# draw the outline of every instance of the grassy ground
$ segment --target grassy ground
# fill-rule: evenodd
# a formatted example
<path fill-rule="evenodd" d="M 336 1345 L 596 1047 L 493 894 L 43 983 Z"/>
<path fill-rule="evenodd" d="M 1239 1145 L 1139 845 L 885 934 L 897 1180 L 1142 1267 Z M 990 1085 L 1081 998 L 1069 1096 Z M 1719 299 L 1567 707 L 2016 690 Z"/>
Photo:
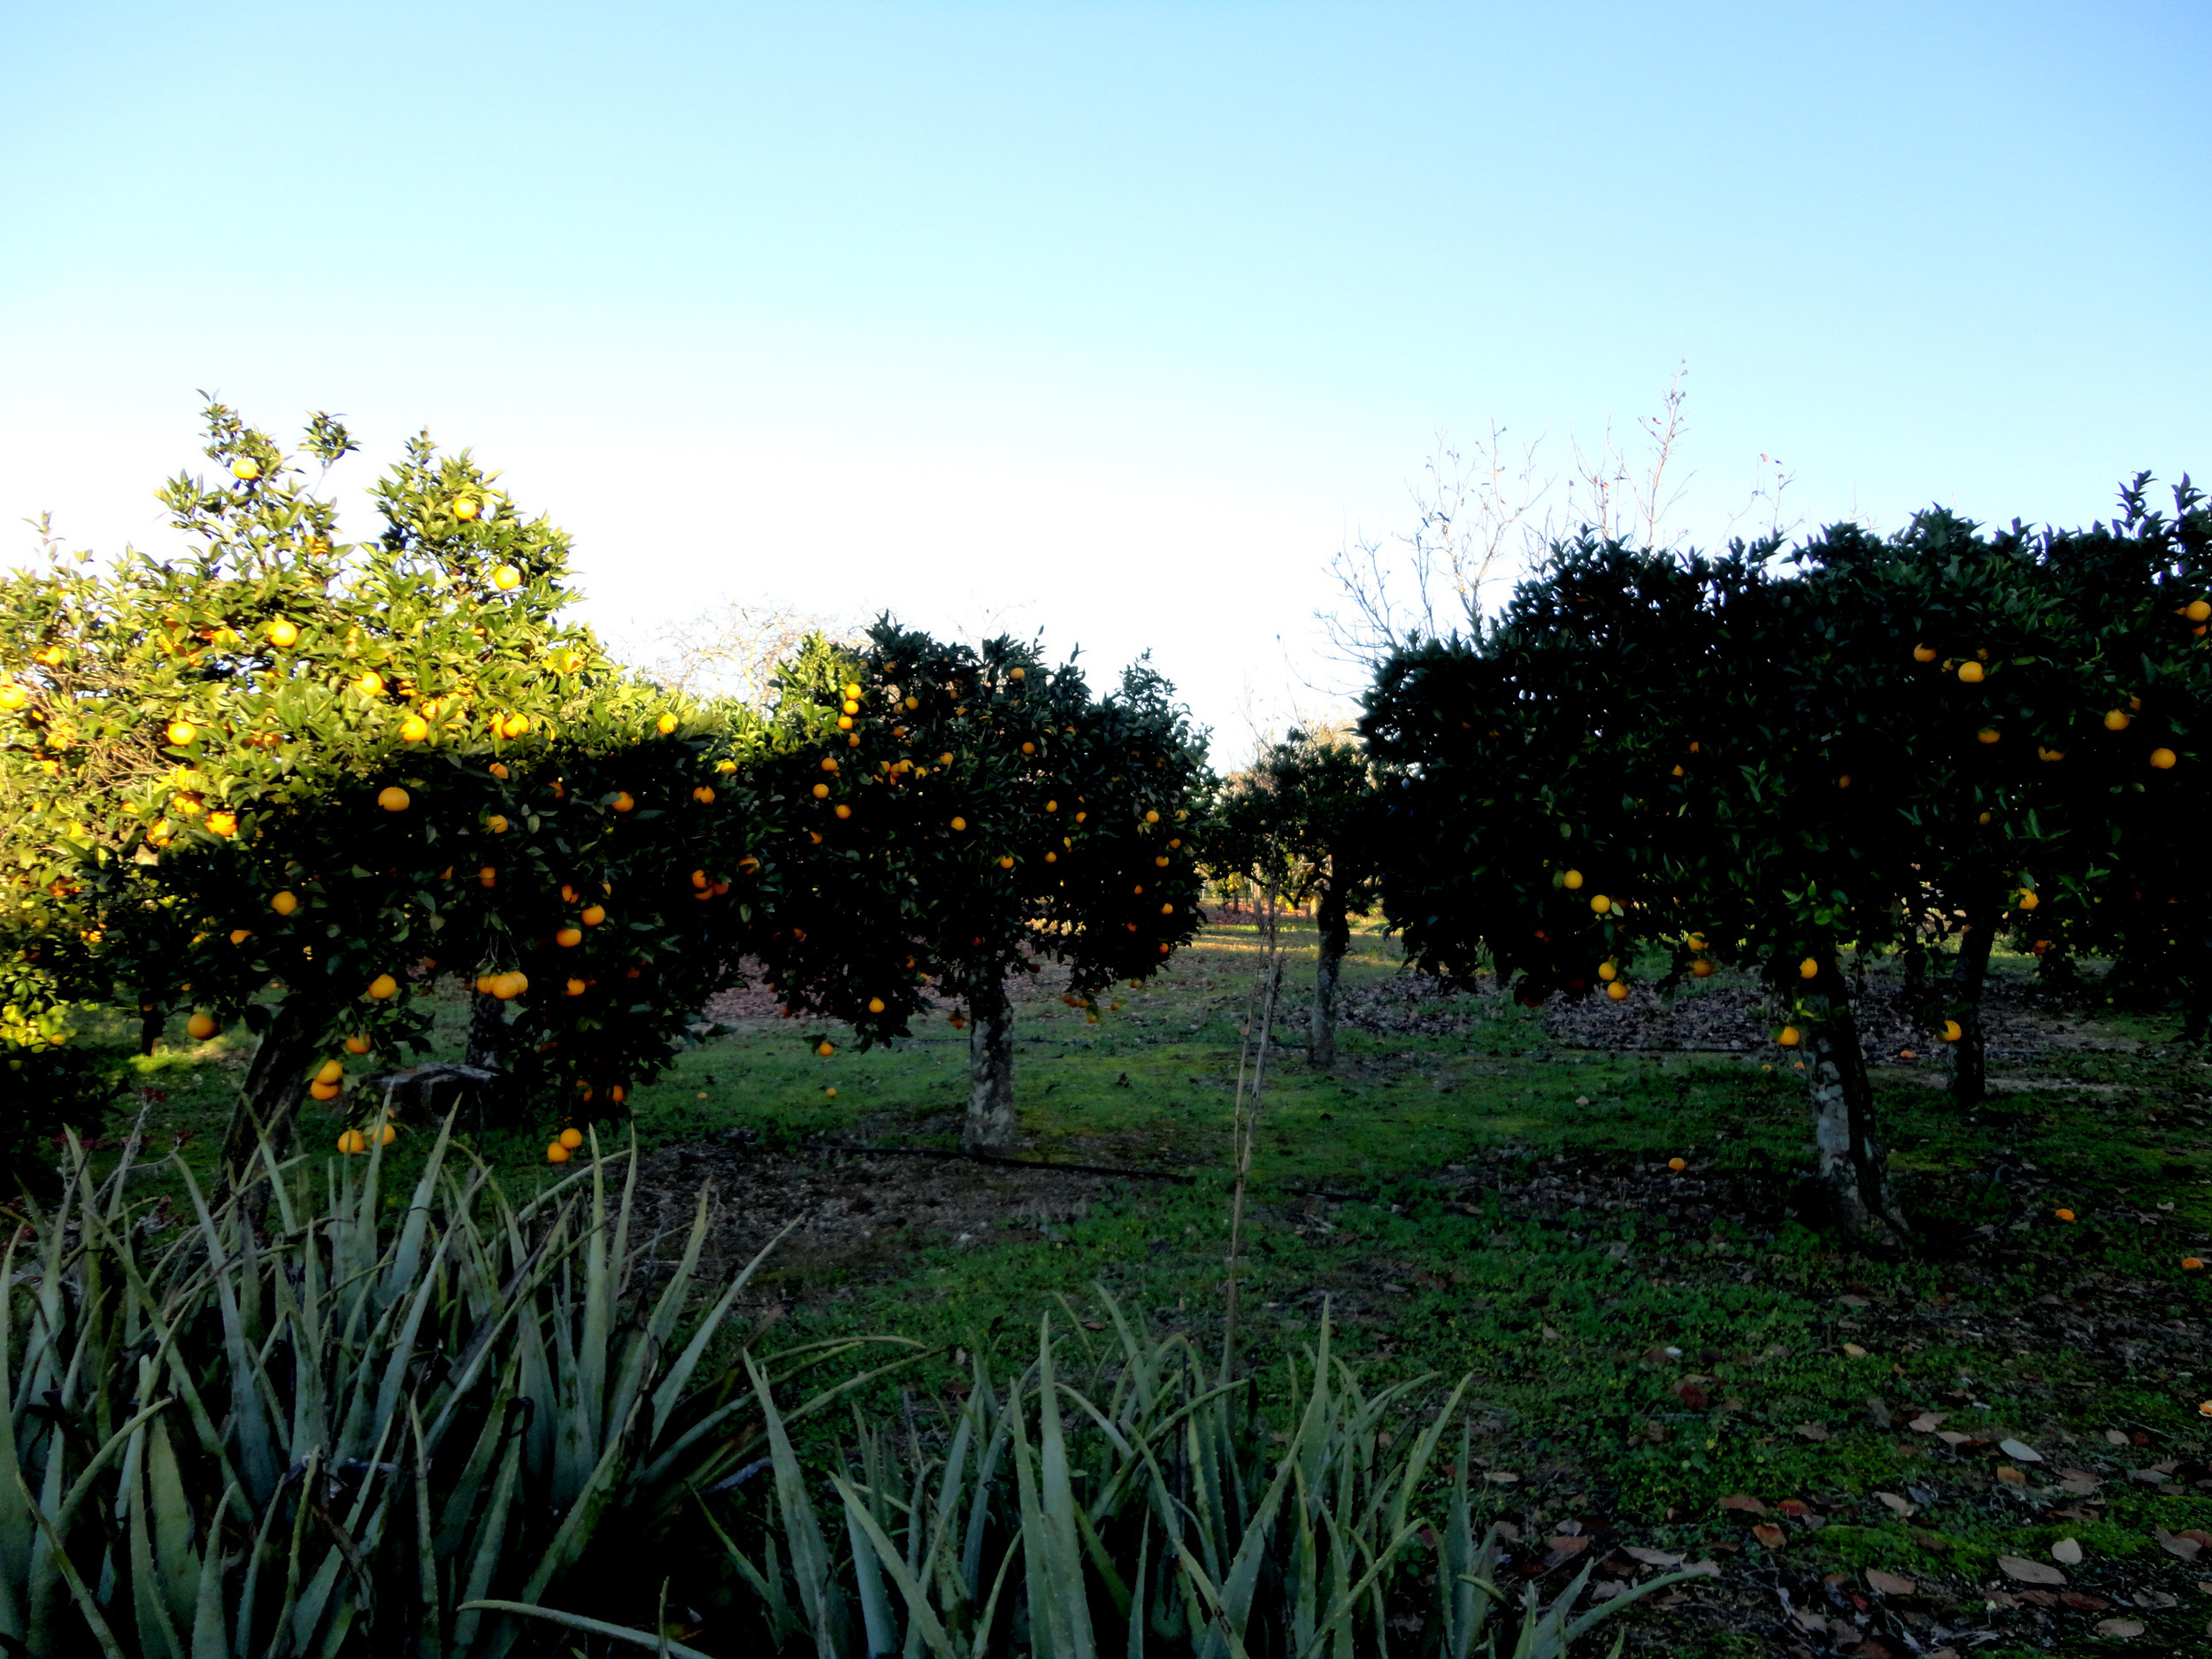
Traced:
<path fill-rule="evenodd" d="M 2073 1020 L 2039 1056 L 1997 1064 L 1993 1101 L 1962 1119 L 1926 1066 L 1884 1065 L 1876 1077 L 1897 1181 L 1923 1243 L 1898 1260 L 1850 1253 L 1795 1217 L 1795 1184 L 1811 1165 L 1810 1127 L 1796 1081 L 1776 1055 L 1622 1055 L 1570 1048 L 1535 1015 L 1487 996 L 1383 1002 L 1399 966 L 1389 941 L 1362 934 L 1346 982 L 1376 1028 L 1347 1028 L 1337 1068 L 1317 1072 L 1294 1047 L 1271 1055 L 1248 1217 L 1241 1348 L 1256 1363 L 1311 1343 L 1325 1316 L 1369 1380 L 1470 1375 L 1474 1456 L 1494 1514 L 1520 1532 L 1532 1575 L 1571 1537 L 1607 1578 L 1641 1572 L 1627 1547 L 1717 1561 L 1716 1582 L 1635 1618 L 1635 1640 L 1678 1653 L 1982 1651 L 2212 1650 L 2212 1548 L 2183 1534 L 2212 1528 L 2212 1274 L 2184 1271 L 2183 1256 L 2212 1256 L 2212 1073 L 2157 1020 Z M 822 1248 L 772 1281 L 801 1335 L 856 1328 L 1032 1352 L 1041 1314 L 1072 1309 L 1098 1284 L 1156 1323 L 1219 1337 L 1239 1039 L 1263 950 L 1250 929 L 1217 928 L 1096 1025 L 1047 994 L 1025 1001 L 1017 1039 L 1025 1156 L 1171 1171 L 1189 1179 L 1084 1183 L 1079 1200 L 1041 1204 L 1037 1176 L 1007 1179 L 1002 1212 L 956 1233 L 876 1214 L 867 1251 Z M 964 1095 L 965 1041 L 941 1024 L 895 1048 L 816 1058 L 782 1021 L 739 1019 L 636 1094 L 636 1133 L 649 1149 L 740 1138 L 752 1167 L 866 1179 L 885 1159 L 836 1162 L 822 1144 L 949 1145 Z M 229 1038 L 194 1046 L 179 1031 L 150 1061 L 113 1051 L 142 1096 L 154 1143 L 203 1168 L 213 1155 L 242 1054 Z M 543 1179 L 545 1126 L 484 1139 L 479 1148 L 525 1188 Z M 1311 967 L 1311 933 L 1291 931 L 1291 990 Z M 2063 1582 L 2039 1584 L 1999 1564 L 2006 1557 L 2052 1566 Z M 915 1373 L 918 1394 L 955 1386 L 950 1362 Z M 457 1047 L 464 1011 L 447 1009 L 441 1041 Z M 310 1138 L 326 1146 L 340 1120 L 308 1118 Z M 154 1171 L 146 1190 L 158 1201 L 176 1177 Z"/>

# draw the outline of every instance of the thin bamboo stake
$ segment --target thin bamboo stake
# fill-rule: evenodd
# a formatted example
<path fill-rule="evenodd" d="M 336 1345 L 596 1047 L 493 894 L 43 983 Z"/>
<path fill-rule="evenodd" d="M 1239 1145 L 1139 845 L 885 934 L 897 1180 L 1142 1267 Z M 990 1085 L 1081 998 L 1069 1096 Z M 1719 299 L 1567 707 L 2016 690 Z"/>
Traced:
<path fill-rule="evenodd" d="M 1236 1160 L 1232 1205 L 1232 1226 L 1225 1266 L 1225 1303 L 1221 1380 L 1225 1385 L 1233 1378 L 1242 1218 L 1264 1082 L 1270 1035 L 1281 978 L 1282 960 L 1274 924 L 1275 893 L 1269 889 L 1265 933 L 1269 949 L 1260 979 L 1249 1001 L 1240 1044 L 1239 1079 L 1233 1119 L 1233 1141 Z M 1245 1089 L 1246 1057 L 1251 1051 L 1250 1002 L 1258 1001 L 1263 989 L 1263 1010 L 1248 1103 Z"/>

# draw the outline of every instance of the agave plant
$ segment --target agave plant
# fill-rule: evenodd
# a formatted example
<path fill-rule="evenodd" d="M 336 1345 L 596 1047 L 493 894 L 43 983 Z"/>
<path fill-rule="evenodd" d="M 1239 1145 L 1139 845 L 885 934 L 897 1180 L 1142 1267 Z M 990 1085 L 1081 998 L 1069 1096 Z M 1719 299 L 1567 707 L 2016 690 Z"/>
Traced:
<path fill-rule="evenodd" d="M 633 1237 L 637 1163 L 599 1157 L 528 1202 L 512 1203 L 485 1167 L 456 1154 L 449 1129 L 438 1136 L 396 1226 L 379 1228 L 381 1149 L 317 1170 L 264 1156 L 260 1187 L 211 1208 L 180 1163 L 194 1221 L 170 1238 L 134 1218 L 125 1199 L 137 1139 L 96 1186 L 73 1143 L 58 1202 L 17 1230 L 0 1272 L 0 1648 L 37 1655 L 88 1652 L 153 1659 L 273 1659 L 359 1652 L 496 1658 L 545 1631 L 483 1604 L 540 1604 L 571 1574 L 602 1579 L 647 1548 L 687 1498 L 751 1453 L 761 1421 L 745 1415 L 761 1371 L 708 1361 L 727 1340 L 732 1310 L 760 1256 L 715 1292 L 697 1282 L 710 1212 L 703 1191 L 681 1254 L 655 1294 L 645 1289 L 646 1248 Z M 794 1350 L 777 1361 L 780 1382 L 858 1346 L 848 1340 Z M 818 1396 L 815 1410 L 868 1379 L 866 1372 Z"/>
<path fill-rule="evenodd" d="M 844 1468 L 813 1481 L 775 1404 L 773 1382 L 749 1356 L 744 1363 L 763 1416 L 773 1484 L 760 1513 L 736 1528 L 703 1510 L 764 1621 L 766 1647 L 833 1659 L 893 1654 L 964 1659 L 1021 1650 L 1041 1659 L 1088 1659 L 1103 1653 L 1337 1659 L 1389 1651 L 1389 1620 L 1426 1571 L 1433 1574 L 1434 1646 L 1448 1659 L 1496 1652 L 1500 1536 L 1474 1528 L 1464 1442 L 1448 1491 L 1431 1491 L 1437 1450 L 1465 1384 L 1452 1392 L 1425 1428 L 1394 1437 L 1425 1377 L 1369 1394 L 1331 1347 L 1325 1319 L 1316 1351 L 1286 1369 L 1289 1430 L 1271 1440 L 1252 1378 L 1225 1384 L 1183 1337 L 1157 1338 L 1100 1291 L 1114 1339 L 1084 1363 L 1083 1386 L 1064 1379 L 1071 1337 L 1043 1323 L 1033 1365 L 997 1383 L 979 1355 L 966 1402 L 930 1453 L 909 1420 L 902 1455 L 895 1432 L 856 1412 Z M 1685 1574 L 1655 1579 L 1577 1616 L 1587 1568 L 1547 1607 L 1526 1589 L 1510 1652 L 1518 1659 L 1555 1659 L 1594 1624 Z M 656 1636 L 551 1612 L 566 1627 L 681 1656 L 694 1652 Z M 503 1601 L 486 1604 L 513 1614 L 540 1611 Z"/>

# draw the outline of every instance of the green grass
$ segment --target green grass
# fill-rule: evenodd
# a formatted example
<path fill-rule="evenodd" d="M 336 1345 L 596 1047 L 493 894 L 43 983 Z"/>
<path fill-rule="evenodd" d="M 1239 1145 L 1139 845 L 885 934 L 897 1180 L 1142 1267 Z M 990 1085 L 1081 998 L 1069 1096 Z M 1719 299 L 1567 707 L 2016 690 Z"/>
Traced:
<path fill-rule="evenodd" d="M 1926 1071 L 1876 1072 L 1894 1174 L 1924 1247 L 1898 1260 L 1854 1254 L 1781 1213 L 1812 1156 L 1809 1118 L 1794 1078 L 1777 1058 L 1577 1052 L 1547 1037 L 1536 1016 L 1484 996 L 1425 1010 L 1464 1018 L 1445 1033 L 1342 1032 L 1340 1066 L 1319 1074 L 1292 1048 L 1271 1057 L 1248 1223 L 1241 1349 L 1256 1363 L 1311 1343 L 1325 1304 L 1367 1380 L 1471 1373 L 1475 1446 L 1488 1506 L 1532 1533 L 1571 1517 L 1604 1522 L 1628 1543 L 1764 1556 L 1723 1495 L 1803 1500 L 1828 1521 L 1819 1531 L 1785 1519 L 1790 1572 L 1883 1568 L 1940 1586 L 1924 1610 L 1955 1627 L 2010 1619 L 1993 1653 L 2041 1651 L 2045 1636 L 2094 1645 L 2089 1614 L 2034 1608 L 1986 1612 L 1976 1586 L 2001 1553 L 2036 1556 L 2070 1535 L 2089 1553 L 2073 1582 L 2110 1601 L 2131 1586 L 2181 1595 L 2179 1609 L 2134 1611 L 2169 1641 L 2205 1628 L 2212 1552 L 2191 1570 L 2154 1543 L 2151 1529 L 2212 1528 L 2212 1275 L 2181 1271 L 2184 1249 L 2212 1255 L 2212 1072 L 2162 1019 L 2114 1016 L 2087 1028 L 2114 1047 L 1993 1067 L 1996 1097 L 1963 1119 Z M 1016 1035 L 1025 1156 L 1179 1171 L 1189 1185 L 1132 1179 L 1064 1222 L 1006 1217 L 980 1243 L 921 1240 L 887 1273 L 833 1267 L 783 1279 L 799 1338 L 856 1329 L 920 1336 L 949 1350 L 903 1385 L 926 1398 L 955 1386 L 956 1347 L 1033 1345 L 1038 1315 L 1100 1284 L 1156 1322 L 1213 1339 L 1221 1321 L 1238 1033 L 1262 956 L 1251 929 L 1217 928 L 1098 1025 L 1049 998 L 1026 1007 Z M 703 1044 L 635 1094 L 635 1133 L 649 1149 L 742 1128 L 771 1152 L 820 1138 L 949 1143 L 965 1098 L 965 1037 L 938 1023 L 896 1047 L 817 1058 L 791 1023 L 763 1021 Z M 113 1050 L 149 1102 L 149 1132 L 201 1170 L 213 1158 L 243 1050 L 234 1038 L 189 1044 L 145 1060 Z M 1915 1409 L 1945 1413 L 1944 1430 L 2013 1435 L 2044 1452 L 2023 1486 L 1996 1478 L 2008 1458 L 1905 1427 Z M 542 1180 L 548 1121 L 479 1143 L 512 1187 Z M 1311 931 L 1295 929 L 1279 1036 L 1297 1041 L 1311 957 Z M 1359 934 L 1345 982 L 1356 992 L 1397 972 L 1395 948 L 1371 931 Z M 1667 1625 L 1676 1653 L 1745 1651 L 1740 1632 Z M 2092 1502 L 2053 1488 L 2053 1471 L 2075 1466 L 2105 1477 Z M 311 1106 L 302 1118 L 310 1146 L 328 1146 L 339 1119 Z M 440 1043 L 457 1049 L 465 1011 L 457 998 L 442 1011 Z M 2184 1476 L 2160 1487 L 2127 1472 L 2171 1460 Z"/>

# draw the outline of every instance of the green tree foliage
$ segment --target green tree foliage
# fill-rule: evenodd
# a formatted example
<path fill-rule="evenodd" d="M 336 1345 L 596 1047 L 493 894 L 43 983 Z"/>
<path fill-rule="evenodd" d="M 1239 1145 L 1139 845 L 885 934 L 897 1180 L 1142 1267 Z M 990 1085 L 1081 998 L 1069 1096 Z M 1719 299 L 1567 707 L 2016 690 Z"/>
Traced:
<path fill-rule="evenodd" d="M 1863 1235 L 1900 1234 L 1853 1017 L 1848 956 L 1896 950 L 1915 968 L 1963 937 L 1951 985 L 1931 1009 L 1947 1036 L 1974 1050 L 1961 1091 L 1978 1088 L 1978 968 L 2000 927 L 2050 949 L 2069 929 L 2127 957 L 2195 962 L 2181 889 L 2203 771 L 2193 747 L 2203 726 L 2206 513 L 2185 480 L 2171 520 L 2147 512 L 2139 479 L 2118 523 L 2087 532 L 1995 534 L 1937 511 L 1888 539 L 1839 526 L 1788 554 L 1772 540 L 1714 557 L 1656 553 L 1589 534 L 1563 545 L 1479 642 L 1423 642 L 1383 664 L 1363 726 L 1373 756 L 1403 772 L 1389 795 L 1386 906 L 1417 961 L 1458 973 L 1486 959 L 1531 1003 L 1554 993 L 1623 996 L 1640 947 L 1667 953 L 1663 990 L 1724 960 L 1755 966 L 1784 1007 L 1778 1041 L 1801 1059 L 1816 1111 L 1822 1179 L 1841 1219 Z"/>
<path fill-rule="evenodd" d="M 1186 830 L 1204 781 L 1204 749 L 1165 681 L 1141 664 L 1126 671 L 1117 692 L 1097 698 L 1072 664 L 1048 666 L 1034 649 L 1002 637 L 972 649 L 882 622 L 854 657 L 818 649 L 787 672 L 779 717 L 804 737 L 760 768 L 761 787 L 780 800 L 779 837 L 761 855 L 780 901 L 753 931 L 753 948 L 790 1009 L 850 1022 L 864 1044 L 904 1034 L 924 1008 L 923 986 L 952 1001 L 955 1025 L 972 1025 L 970 1143 L 1003 1148 L 1014 1133 L 1009 976 L 1033 972 L 1045 957 L 1067 964 L 1072 1000 L 1089 1003 L 1112 980 L 1143 981 L 1200 926 L 1200 882 Z"/>
<path fill-rule="evenodd" d="M 1315 903 L 1318 944 L 1308 1056 L 1313 1064 L 1329 1066 L 1335 1059 L 1336 995 L 1341 963 L 1349 943 L 1351 914 L 1365 910 L 1374 896 L 1382 825 L 1377 791 L 1365 750 L 1341 734 L 1292 731 L 1284 740 L 1267 745 L 1249 769 L 1233 776 L 1221 793 L 1205 833 L 1208 866 L 1217 879 L 1245 879 L 1294 904 Z"/>
<path fill-rule="evenodd" d="M 520 1011 L 509 1054 L 527 1081 L 595 1110 L 620 1105 L 624 1086 L 664 1063 L 680 1023 L 727 979 L 739 933 L 711 917 L 764 828 L 743 765 L 768 742 L 760 723 L 687 705 L 623 675 L 587 632 L 564 618 L 568 538 L 544 518 L 526 516 L 467 455 L 445 456 L 419 438 L 375 490 L 383 534 L 357 547 L 334 541 L 335 511 L 305 472 L 226 408 L 210 405 L 208 453 L 222 468 L 214 483 L 180 475 L 162 492 L 187 550 L 165 558 L 132 552 L 107 571 L 30 572 L 0 588 L 1 736 L 9 892 L 4 1042 L 13 1061 L 65 1048 L 73 1005 L 114 999 L 145 1014 L 150 1029 L 188 996 L 202 1029 L 244 1018 L 264 1038 L 228 1153 L 234 1167 L 249 1156 L 257 1125 L 280 1136 L 303 1087 L 334 1097 L 342 1083 L 323 1073 L 419 1048 L 427 1020 L 418 996 L 438 975 L 458 974 Z M 353 446 L 341 426 L 318 416 L 306 434 L 306 459 L 325 468 Z"/>

